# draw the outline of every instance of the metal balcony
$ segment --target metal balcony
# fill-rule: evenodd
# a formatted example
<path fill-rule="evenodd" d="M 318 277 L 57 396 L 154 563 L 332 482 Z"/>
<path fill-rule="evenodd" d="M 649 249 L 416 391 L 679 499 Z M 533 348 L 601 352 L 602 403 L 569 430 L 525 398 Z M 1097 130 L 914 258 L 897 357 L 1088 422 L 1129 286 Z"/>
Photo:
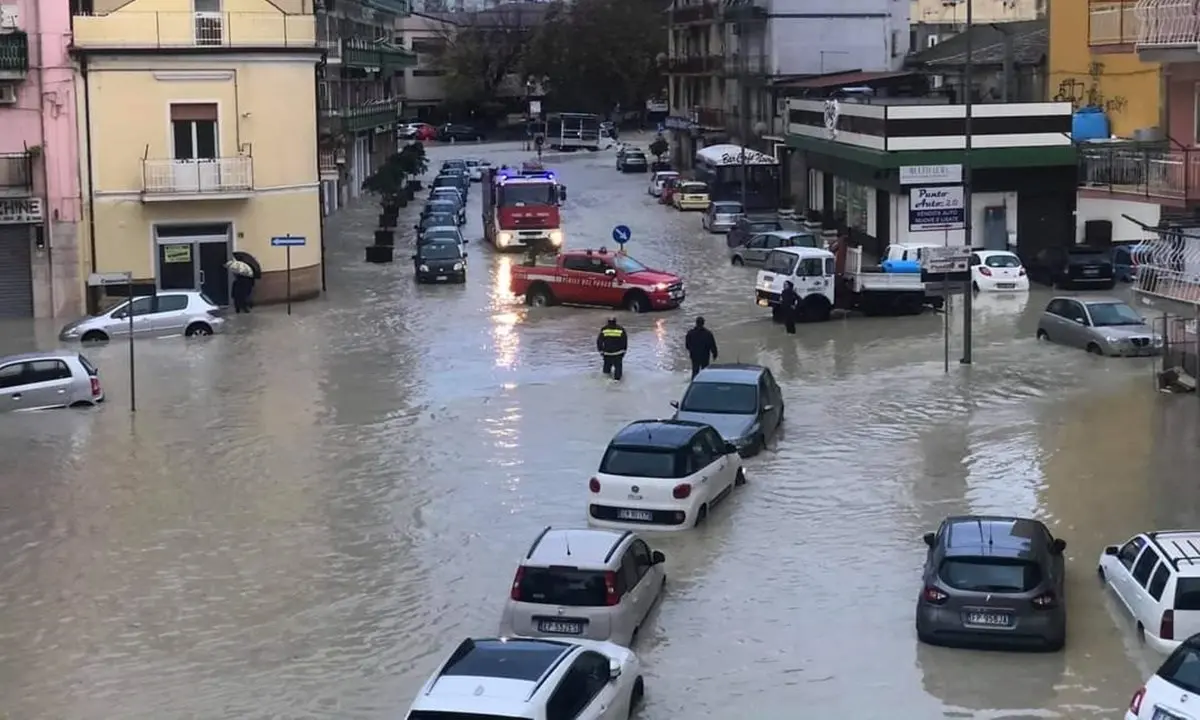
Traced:
<path fill-rule="evenodd" d="M 678 3 L 672 8 L 671 20 L 674 25 L 685 25 L 713 23 L 717 18 L 719 13 L 715 2 L 703 1 L 705 2 Z"/>
<path fill-rule="evenodd" d="M 1182 205 L 1189 201 L 1200 200 L 1200 150 L 1153 147 L 1141 148 L 1124 145 L 1093 147 L 1083 146 L 1079 153 L 1081 188 L 1106 191 L 1116 195 L 1148 198 L 1167 204 Z"/>
<path fill-rule="evenodd" d="M 340 55 L 344 66 L 376 71 L 393 72 L 416 66 L 418 62 L 417 55 L 400 46 L 384 41 L 369 41 L 357 39 L 342 40 Z"/>
<path fill-rule="evenodd" d="M 1137 248 L 1137 273 L 1133 290 L 1165 311 L 1182 312 L 1192 315 L 1200 304 L 1200 237 L 1183 233 L 1195 230 L 1165 229 L 1156 231 L 1148 230 L 1148 236 Z"/>
<path fill-rule="evenodd" d="M 670 58 L 668 62 L 668 74 L 675 75 L 698 75 L 713 74 L 723 69 L 724 59 L 722 55 L 687 55 L 683 56 Z"/>
<path fill-rule="evenodd" d="M 33 155 L 27 151 L 20 153 L 0 153 L 0 195 L 27 195 L 33 190 Z"/>
<path fill-rule="evenodd" d="M 1089 17 L 1089 32 L 1088 41 L 1090 46 L 1095 47 L 1118 45 L 1131 45 L 1137 42 L 1140 24 L 1136 10 L 1137 0 L 1101 0 L 1091 2 L 1088 7 Z"/>
<path fill-rule="evenodd" d="M 1200 0 L 1139 0 L 1135 7 L 1138 26 L 1136 48 L 1141 59 L 1151 61 L 1171 62 L 1176 61 L 1196 61 L 1200 56 Z"/>
<path fill-rule="evenodd" d="M 378 127 L 394 126 L 397 122 L 400 109 L 400 100 L 396 98 L 366 101 L 359 104 L 336 107 L 324 107 L 319 109 L 318 125 L 321 132 L 327 134 L 352 134 L 371 130 Z"/>
<path fill-rule="evenodd" d="M 727 77 L 736 78 L 743 73 L 749 77 L 761 77 L 768 74 L 768 62 L 764 55 L 755 53 L 744 56 L 734 52 L 723 59 L 723 72 Z"/>
<path fill-rule="evenodd" d="M 222 158 L 187 160 L 163 159 L 143 159 L 143 183 L 142 202 L 152 202 L 194 200 L 225 200 L 249 198 L 253 193 L 253 160 L 249 155 Z"/>
<path fill-rule="evenodd" d="M 9 32 L 0 32 L 0 79 L 7 80 L 21 80 L 27 75 L 29 68 L 29 52 L 28 35 L 22 31 L 11 31 Z"/>

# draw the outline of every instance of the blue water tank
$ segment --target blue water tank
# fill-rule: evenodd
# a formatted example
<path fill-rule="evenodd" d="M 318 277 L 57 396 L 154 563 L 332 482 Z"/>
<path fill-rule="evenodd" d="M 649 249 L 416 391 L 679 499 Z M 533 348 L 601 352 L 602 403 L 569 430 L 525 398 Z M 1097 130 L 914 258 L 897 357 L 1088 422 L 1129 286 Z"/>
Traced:
<path fill-rule="evenodd" d="M 1072 120 L 1072 140 L 1077 143 L 1098 140 L 1104 140 L 1110 138 L 1110 128 L 1108 119 L 1102 108 L 1090 106 L 1082 108 L 1075 113 Z"/>
<path fill-rule="evenodd" d="M 882 269 L 887 273 L 896 273 L 900 274 L 921 273 L 921 265 L 919 261 L 897 260 L 885 260 L 881 265 Z"/>

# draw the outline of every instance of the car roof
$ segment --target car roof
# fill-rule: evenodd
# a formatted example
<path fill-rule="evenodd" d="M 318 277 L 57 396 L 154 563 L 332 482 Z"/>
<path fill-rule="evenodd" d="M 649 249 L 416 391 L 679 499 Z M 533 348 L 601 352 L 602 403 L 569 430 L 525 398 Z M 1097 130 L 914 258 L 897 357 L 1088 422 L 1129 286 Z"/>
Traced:
<path fill-rule="evenodd" d="M 427 236 L 438 233 L 453 233 L 461 238 L 461 231 L 455 226 L 437 225 L 428 227 L 425 230 L 425 235 Z"/>
<path fill-rule="evenodd" d="M 1168 530 L 1145 533 L 1178 573 L 1188 576 L 1200 575 L 1200 531 L 1190 530 Z"/>
<path fill-rule="evenodd" d="M 7 364 L 13 362 L 29 361 L 47 359 L 70 359 L 78 357 L 80 353 L 64 350 L 53 350 L 49 351 L 39 351 L 0 356 L 0 364 Z"/>
<path fill-rule="evenodd" d="M 533 542 L 522 562 L 523 565 L 538 566 L 564 565 L 568 566 L 604 568 L 614 562 L 615 550 L 628 538 L 632 536 L 631 532 L 589 528 L 577 529 L 547 527 Z M 621 560 L 617 555 L 616 562 Z"/>
<path fill-rule="evenodd" d="M 1079 302 L 1085 305 L 1108 304 L 1120 304 L 1129 305 L 1126 301 L 1120 298 L 1109 296 L 1102 296 L 1098 297 L 1090 296 L 1085 297 L 1077 296 L 1054 296 L 1047 303 L 1047 307 L 1053 302 L 1060 300 L 1070 300 Z"/>
<path fill-rule="evenodd" d="M 820 248 L 798 247 L 780 247 L 772 249 L 772 252 L 781 252 L 795 255 L 801 259 L 812 258 L 834 258 L 833 252 Z"/>
<path fill-rule="evenodd" d="M 1001 255 L 1008 256 L 1018 256 L 1014 252 L 1006 250 L 976 250 L 972 253 L 981 257 L 988 257 Z"/>
<path fill-rule="evenodd" d="M 477 701 L 485 701 L 485 708 L 494 708 L 497 703 L 519 708 L 527 704 L 545 679 L 580 646 L 571 643 L 541 638 L 481 638 L 464 640 L 449 657 L 416 702 L 431 709 L 445 710 L 445 703 L 472 706 L 478 711 Z M 436 704 L 423 702 L 424 698 L 437 698 Z"/>
<path fill-rule="evenodd" d="M 611 441 L 612 445 L 621 446 L 675 449 L 686 445 L 698 431 L 708 426 L 702 423 L 680 420 L 639 420 L 631 423 L 620 430 Z"/>
<path fill-rule="evenodd" d="M 456 199 L 445 199 L 437 197 L 432 197 L 426 204 L 427 206 L 444 205 L 456 205 L 460 202 Z M 455 191 L 455 192 L 457 196 L 457 191 Z"/>
<path fill-rule="evenodd" d="M 1032 558 L 1043 543 L 1045 526 L 1038 520 L 1008 516 L 974 515 L 948 517 L 942 522 L 945 533 L 943 544 L 947 555 L 970 556 L 984 555 L 1019 558 Z"/>
<path fill-rule="evenodd" d="M 698 382 L 730 383 L 735 384 L 757 384 L 759 378 L 764 374 L 766 369 L 762 366 L 750 364 L 731 363 L 729 364 L 719 364 L 711 365 L 704 369 L 693 379 L 693 383 Z"/>
<path fill-rule="evenodd" d="M 784 239 L 790 238 L 798 235 L 805 236 L 813 236 L 813 233 L 801 230 L 778 229 L 780 230 L 776 230 L 766 231 L 760 234 L 764 235 L 776 237 Z"/>

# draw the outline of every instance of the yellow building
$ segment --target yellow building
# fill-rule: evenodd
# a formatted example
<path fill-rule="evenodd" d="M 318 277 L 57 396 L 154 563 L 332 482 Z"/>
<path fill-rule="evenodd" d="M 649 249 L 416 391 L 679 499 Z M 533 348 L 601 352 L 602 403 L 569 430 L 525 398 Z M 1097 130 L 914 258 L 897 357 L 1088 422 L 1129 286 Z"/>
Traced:
<path fill-rule="evenodd" d="M 1049 21 L 1048 100 L 1071 101 L 1077 106 L 1094 105 L 1103 108 L 1108 116 L 1112 133 L 1121 137 L 1131 137 L 1136 130 L 1163 127 L 1159 64 L 1140 61 L 1135 51 L 1138 29 L 1134 0 L 1081 0 L 1050 4 Z"/>
<path fill-rule="evenodd" d="M 94 14 L 73 17 L 73 50 L 81 67 L 76 80 L 85 219 L 85 272 L 132 272 L 134 277 L 163 289 L 201 289 L 223 305 L 229 299 L 229 275 L 223 265 L 236 251 L 252 254 L 264 272 L 253 293 L 259 303 L 285 298 L 287 250 L 270 242 L 279 235 L 304 238 L 304 245 L 290 248 L 292 297 L 301 300 L 321 292 L 322 228 L 317 159 L 316 72 L 321 53 L 316 40 L 312 0 L 95 0 Z"/>

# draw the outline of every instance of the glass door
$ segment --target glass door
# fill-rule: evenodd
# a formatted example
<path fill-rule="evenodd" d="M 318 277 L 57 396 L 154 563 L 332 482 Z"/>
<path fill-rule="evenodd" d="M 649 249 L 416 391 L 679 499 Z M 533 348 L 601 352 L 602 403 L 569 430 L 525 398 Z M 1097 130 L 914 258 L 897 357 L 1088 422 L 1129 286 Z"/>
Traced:
<path fill-rule="evenodd" d="M 159 243 L 158 248 L 158 287 L 162 290 L 195 290 L 197 286 L 197 272 L 196 243 Z"/>
<path fill-rule="evenodd" d="M 230 292 L 230 273 L 225 267 L 225 263 L 231 258 L 228 242 L 202 242 L 197 244 L 199 249 L 199 287 L 215 304 L 223 306 L 229 304 Z"/>

